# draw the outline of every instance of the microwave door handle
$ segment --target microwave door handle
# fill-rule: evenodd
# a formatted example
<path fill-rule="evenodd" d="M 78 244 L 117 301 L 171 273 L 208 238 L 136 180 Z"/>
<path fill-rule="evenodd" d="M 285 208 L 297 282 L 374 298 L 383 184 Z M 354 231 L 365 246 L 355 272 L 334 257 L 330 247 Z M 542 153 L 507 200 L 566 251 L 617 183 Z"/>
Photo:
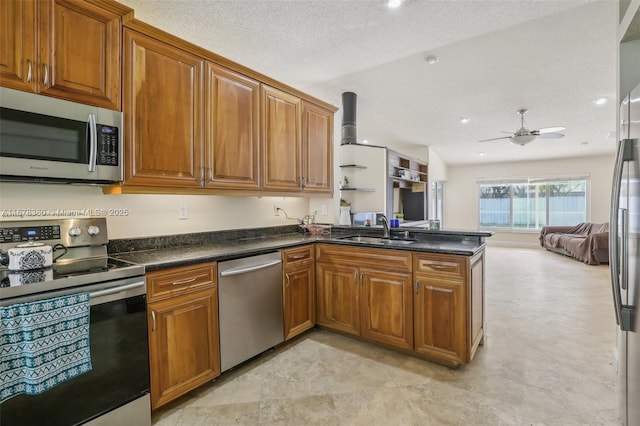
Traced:
<path fill-rule="evenodd" d="M 89 114 L 88 118 L 89 134 L 89 151 L 88 172 L 96 172 L 97 141 L 97 131 L 96 118 L 95 114 Z"/>

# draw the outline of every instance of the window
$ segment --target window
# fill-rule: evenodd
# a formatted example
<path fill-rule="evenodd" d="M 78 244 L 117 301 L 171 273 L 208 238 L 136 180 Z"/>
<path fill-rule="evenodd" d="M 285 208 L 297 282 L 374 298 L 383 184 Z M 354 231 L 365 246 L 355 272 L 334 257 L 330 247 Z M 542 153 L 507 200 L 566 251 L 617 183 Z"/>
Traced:
<path fill-rule="evenodd" d="M 587 198 L 588 178 L 584 177 L 555 179 L 533 178 L 498 182 L 484 181 L 478 183 L 479 189 L 479 228 L 491 228 L 499 230 L 537 230 L 546 225 L 574 225 L 587 220 Z"/>

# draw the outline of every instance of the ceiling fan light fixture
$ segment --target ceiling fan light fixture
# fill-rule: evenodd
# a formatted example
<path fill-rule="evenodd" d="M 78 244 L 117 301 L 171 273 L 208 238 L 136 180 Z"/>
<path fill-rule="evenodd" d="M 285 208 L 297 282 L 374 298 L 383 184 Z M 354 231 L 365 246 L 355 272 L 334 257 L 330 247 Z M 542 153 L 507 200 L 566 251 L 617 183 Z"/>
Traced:
<path fill-rule="evenodd" d="M 512 142 L 517 145 L 523 146 L 531 142 L 536 139 L 536 135 L 516 135 L 508 139 Z"/>

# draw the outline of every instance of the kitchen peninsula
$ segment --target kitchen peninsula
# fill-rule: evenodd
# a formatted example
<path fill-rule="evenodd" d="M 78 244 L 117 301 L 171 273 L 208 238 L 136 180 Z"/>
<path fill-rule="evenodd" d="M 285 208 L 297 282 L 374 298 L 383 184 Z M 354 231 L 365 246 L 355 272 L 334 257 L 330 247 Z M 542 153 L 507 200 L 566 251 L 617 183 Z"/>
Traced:
<path fill-rule="evenodd" d="M 159 333 L 177 344 L 173 346 L 192 345 L 188 349 L 206 361 L 201 364 L 183 365 L 179 375 L 170 368 L 180 359 L 157 359 L 154 349 L 171 358 L 171 351 L 159 346 L 150 345 L 152 407 L 157 408 L 221 374 L 220 370 L 217 307 L 218 278 L 216 269 L 218 262 L 272 252 L 281 251 L 283 268 L 282 279 L 285 339 L 289 339 L 315 326 L 380 344 L 414 356 L 456 367 L 471 362 L 484 337 L 484 264 L 485 238 L 491 236 L 491 232 L 430 231 L 419 228 L 392 229 L 390 239 L 383 239 L 380 227 L 332 227 L 330 235 L 312 236 L 299 230 L 298 226 L 201 233 L 151 238 L 112 240 L 108 247 L 113 258 L 146 265 L 150 298 L 160 290 L 153 283 L 166 277 L 161 305 L 174 325 L 184 321 L 177 336 L 168 336 L 170 328 L 150 303 L 148 314 L 150 341 Z M 179 308 L 190 313 L 200 310 L 205 314 L 180 318 Z"/>

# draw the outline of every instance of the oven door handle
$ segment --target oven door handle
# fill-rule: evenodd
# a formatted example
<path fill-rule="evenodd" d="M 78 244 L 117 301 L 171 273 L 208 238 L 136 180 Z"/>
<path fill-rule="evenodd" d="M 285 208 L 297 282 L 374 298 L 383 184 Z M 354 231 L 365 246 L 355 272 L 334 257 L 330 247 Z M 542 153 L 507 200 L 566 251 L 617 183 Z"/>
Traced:
<path fill-rule="evenodd" d="M 109 295 L 118 293 L 137 288 L 145 286 L 145 281 L 141 281 L 134 283 L 125 285 L 89 293 L 90 298 L 94 298 Z"/>

